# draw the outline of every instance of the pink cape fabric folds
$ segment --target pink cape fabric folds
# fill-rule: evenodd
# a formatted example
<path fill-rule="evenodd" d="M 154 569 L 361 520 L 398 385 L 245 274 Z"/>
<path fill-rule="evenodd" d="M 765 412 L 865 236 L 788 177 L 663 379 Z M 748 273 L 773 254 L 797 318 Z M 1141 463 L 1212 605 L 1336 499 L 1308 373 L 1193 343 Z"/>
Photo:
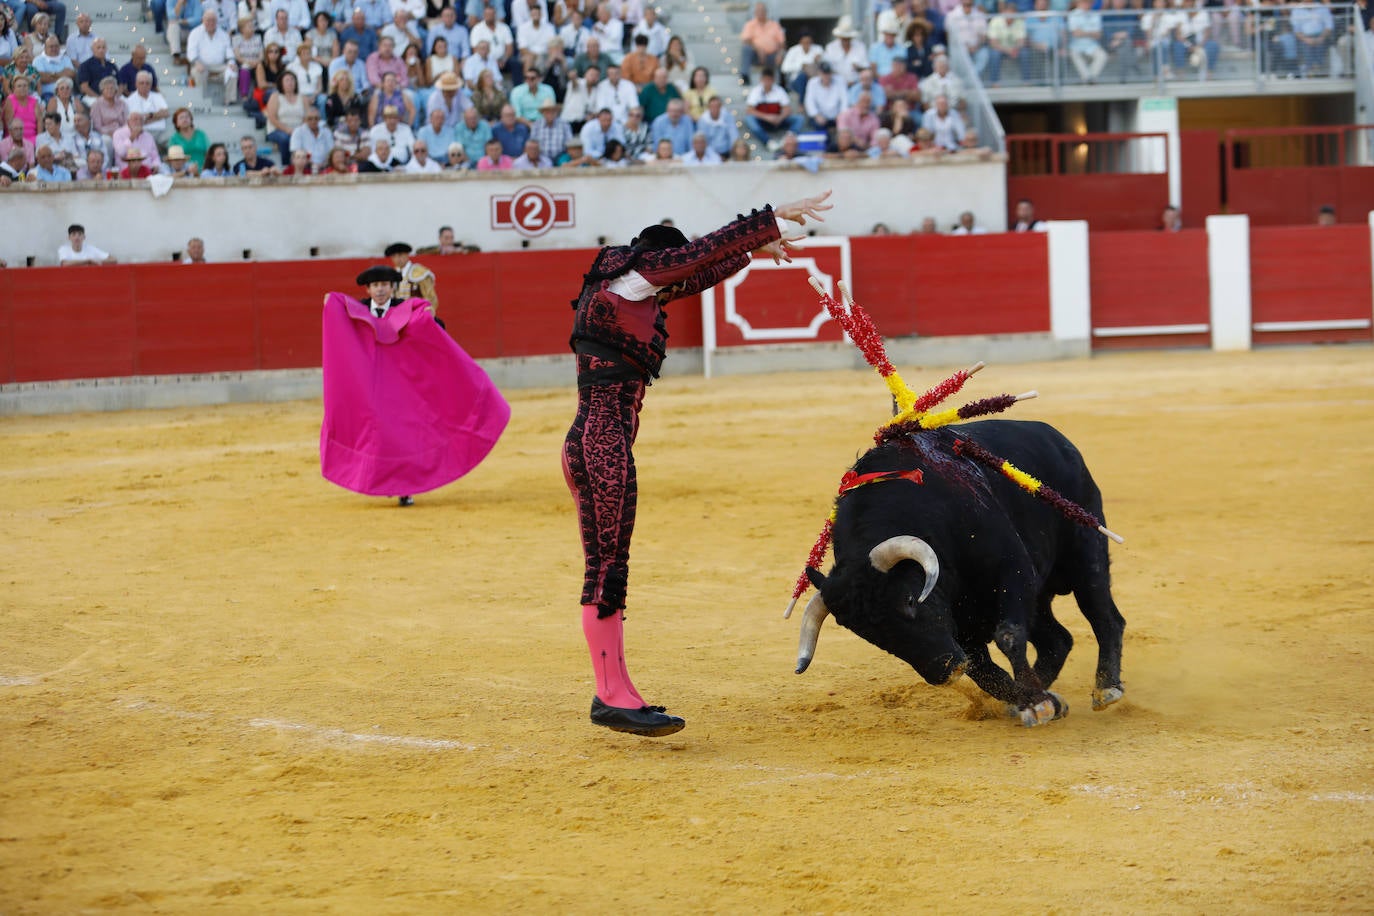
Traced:
<path fill-rule="evenodd" d="M 422 493 L 455 481 L 476 467 L 490 452 L 509 421 L 510 407 L 487 375 L 434 320 L 422 299 L 407 299 L 378 319 L 361 302 L 340 293 L 329 293 L 323 310 L 322 337 L 324 414 L 320 442 L 321 470 L 326 480 L 365 495 L 398 496 Z"/>

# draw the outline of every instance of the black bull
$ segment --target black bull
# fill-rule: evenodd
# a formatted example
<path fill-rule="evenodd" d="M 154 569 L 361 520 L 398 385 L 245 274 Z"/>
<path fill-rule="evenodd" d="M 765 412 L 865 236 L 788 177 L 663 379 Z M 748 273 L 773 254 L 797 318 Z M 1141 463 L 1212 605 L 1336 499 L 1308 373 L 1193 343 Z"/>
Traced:
<path fill-rule="evenodd" d="M 1073 522 L 1000 475 L 954 453 L 955 440 L 971 440 L 1037 478 L 1104 521 L 1101 495 L 1077 449 L 1058 430 L 1039 422 L 988 420 L 923 432 L 875 447 L 860 458 L 853 469 L 860 474 L 920 468 L 924 481 L 892 480 L 856 487 L 839 498 L 833 533 L 834 564 L 829 575 L 808 571 L 819 593 L 806 608 L 796 672 L 810 665 L 821 623 L 828 614 L 859 636 L 911 665 L 929 684 L 949 684 L 965 673 L 987 694 L 1010 705 L 1025 724 L 1035 725 L 1067 714 L 1067 705 L 1048 689 L 1059 674 L 1073 643 L 1070 632 L 1053 617 L 1052 597 L 1072 593 L 1094 633 L 1099 649 L 1092 706 L 1101 709 L 1121 698 L 1120 666 L 1124 620 L 1111 597 L 1107 540 L 1102 534 Z M 992 660 L 987 645 L 994 642 L 1011 663 L 1011 676 Z M 1028 662 L 1027 643 L 1035 647 L 1035 663 Z"/>

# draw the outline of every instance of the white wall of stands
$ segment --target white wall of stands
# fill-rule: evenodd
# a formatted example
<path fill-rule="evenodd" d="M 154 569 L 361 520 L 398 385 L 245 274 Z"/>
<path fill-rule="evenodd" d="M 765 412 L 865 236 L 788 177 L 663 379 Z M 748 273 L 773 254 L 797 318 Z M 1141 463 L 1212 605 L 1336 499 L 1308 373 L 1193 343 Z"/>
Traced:
<path fill-rule="evenodd" d="M 576 224 L 527 240 L 529 250 L 598 247 L 598 238 L 624 243 L 646 224 L 670 217 L 689 235 L 710 231 L 738 213 L 766 203 L 778 204 L 832 188 L 836 205 L 819 231 L 834 235 L 865 235 L 880 220 L 897 232 L 915 231 L 924 216 L 933 216 L 946 228 L 967 208 L 992 232 L 1006 229 L 1005 160 L 962 157 L 939 162 L 868 162 L 828 165 L 815 174 L 801 167 L 743 163 L 709 168 L 638 168 L 627 171 L 584 170 L 574 174 L 554 170 L 426 176 L 352 176 L 326 181 L 297 183 L 288 178 L 179 183 L 159 199 L 145 186 L 11 190 L 0 199 L 5 225 L 25 227 L 23 232 L 0 233 L 0 256 L 13 265 L 53 265 L 70 223 L 85 225 L 88 240 L 126 263 L 167 261 L 193 236 L 203 237 L 211 261 L 241 260 L 244 248 L 257 260 L 292 260 L 319 257 L 379 256 L 386 243 L 403 239 L 418 247 L 435 243 L 439 226 L 452 225 L 459 239 L 487 251 L 520 250 L 526 238 L 512 229 L 492 229 L 492 199 L 534 184 L 556 195 L 573 194 Z"/>

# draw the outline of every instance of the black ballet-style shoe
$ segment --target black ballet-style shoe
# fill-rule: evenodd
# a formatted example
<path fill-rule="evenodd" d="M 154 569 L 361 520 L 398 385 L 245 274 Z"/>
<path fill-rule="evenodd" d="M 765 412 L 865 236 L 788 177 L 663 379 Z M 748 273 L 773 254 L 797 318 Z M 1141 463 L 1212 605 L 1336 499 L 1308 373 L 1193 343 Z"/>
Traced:
<path fill-rule="evenodd" d="M 666 714 L 662 706 L 644 706 L 636 709 L 609 706 L 595 696 L 592 702 L 590 717 L 592 723 L 617 731 L 648 737 L 660 737 L 675 733 L 685 728 L 685 719 Z"/>
<path fill-rule="evenodd" d="M 398 498 L 398 507 L 409 507 L 414 505 L 414 499 L 410 496 L 402 496 Z"/>

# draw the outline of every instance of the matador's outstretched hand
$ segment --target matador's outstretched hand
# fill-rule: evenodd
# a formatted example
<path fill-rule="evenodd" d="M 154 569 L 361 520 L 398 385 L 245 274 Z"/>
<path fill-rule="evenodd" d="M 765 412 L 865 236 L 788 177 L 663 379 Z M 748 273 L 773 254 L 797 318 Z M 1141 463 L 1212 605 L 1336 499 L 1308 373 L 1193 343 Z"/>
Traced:
<path fill-rule="evenodd" d="M 834 208 L 833 205 L 826 202 L 832 192 L 828 190 L 819 195 L 779 206 L 774 209 L 774 214 L 777 218 L 805 226 L 807 216 L 816 221 L 825 221 L 820 212 Z M 799 250 L 794 243 L 804 240 L 805 235 L 785 235 L 773 242 L 758 249 L 759 253 L 771 256 L 777 264 L 784 261 L 791 263 L 791 253 Z"/>

